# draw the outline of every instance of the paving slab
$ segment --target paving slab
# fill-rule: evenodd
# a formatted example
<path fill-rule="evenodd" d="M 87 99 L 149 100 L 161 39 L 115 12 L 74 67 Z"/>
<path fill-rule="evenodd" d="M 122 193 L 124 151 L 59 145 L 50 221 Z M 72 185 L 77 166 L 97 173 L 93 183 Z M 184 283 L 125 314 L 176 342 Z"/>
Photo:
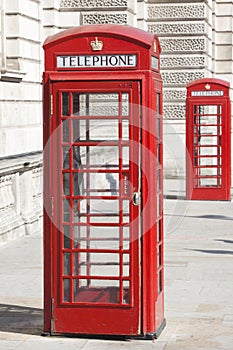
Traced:
<path fill-rule="evenodd" d="M 42 232 L 37 232 L 30 236 L 23 237 L 0 248 L 0 350 L 16 350 L 66 349 L 99 350 L 110 349 L 199 350 L 233 350 L 233 336 L 233 237 L 232 233 L 233 213 L 233 202 L 190 201 L 186 202 L 183 198 L 166 199 L 165 206 L 166 227 L 165 240 L 165 314 L 168 325 L 156 341 L 101 339 L 90 338 L 41 337 L 43 314 L 43 293 Z"/>

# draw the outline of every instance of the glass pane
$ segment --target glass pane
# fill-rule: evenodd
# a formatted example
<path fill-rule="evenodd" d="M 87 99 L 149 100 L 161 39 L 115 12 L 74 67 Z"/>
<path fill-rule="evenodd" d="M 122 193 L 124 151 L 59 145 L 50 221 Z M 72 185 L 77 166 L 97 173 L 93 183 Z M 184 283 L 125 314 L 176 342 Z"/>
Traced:
<path fill-rule="evenodd" d="M 161 164 L 161 151 L 160 153 L 161 149 L 161 146 L 158 142 L 157 147 L 157 160 L 158 164 Z"/>
<path fill-rule="evenodd" d="M 88 166 L 86 165 L 92 166 L 99 167 L 107 169 L 114 167 L 114 168 L 119 166 L 119 150 L 117 146 L 92 146 L 88 147 L 80 147 L 80 155 L 82 164 Z"/>
<path fill-rule="evenodd" d="M 107 276 L 118 277 L 119 275 L 119 254 L 107 253 L 91 253 L 90 256 L 90 264 L 91 268 L 90 272 L 91 276 Z"/>
<path fill-rule="evenodd" d="M 119 204 L 118 200 L 109 200 L 105 199 L 99 200 L 91 199 L 89 202 L 90 213 L 103 213 L 101 214 L 108 213 L 118 213 L 119 211 Z"/>
<path fill-rule="evenodd" d="M 200 134 L 207 134 L 214 135 L 221 134 L 221 127 L 217 126 L 212 126 L 214 125 L 210 126 L 206 125 L 207 126 L 200 126 L 199 129 Z"/>
<path fill-rule="evenodd" d="M 162 239 L 162 220 L 159 220 L 157 223 L 157 242 L 159 243 Z"/>
<path fill-rule="evenodd" d="M 158 276 L 158 293 L 159 293 L 163 290 L 162 281 L 162 271 L 159 271 Z"/>
<path fill-rule="evenodd" d="M 130 281 L 123 281 L 123 303 L 125 304 L 129 304 L 130 302 Z"/>
<path fill-rule="evenodd" d="M 128 254 L 123 254 L 123 276 L 126 277 L 130 276 L 130 255 Z"/>
<path fill-rule="evenodd" d="M 199 150 L 199 154 L 203 156 L 206 155 L 210 155 L 214 156 L 218 155 L 218 148 L 216 147 L 210 147 L 206 146 L 208 147 L 200 147 Z"/>
<path fill-rule="evenodd" d="M 86 131 L 85 127 L 84 129 L 82 128 L 86 126 L 85 125 L 86 121 L 82 121 L 84 125 L 84 126 L 79 124 L 82 122 L 78 119 L 74 119 L 72 120 L 73 136 L 73 142 L 78 142 L 83 139 L 81 138 L 86 136 Z"/>
<path fill-rule="evenodd" d="M 80 105 L 79 96 L 81 96 L 77 93 L 73 93 L 72 95 L 73 99 L 72 103 L 73 115 L 79 115 Z"/>
<path fill-rule="evenodd" d="M 118 120 L 107 120 L 101 119 L 103 120 L 90 120 L 89 128 L 90 138 L 92 140 L 98 140 L 102 141 L 106 140 L 118 140 L 119 138 L 119 133 Z"/>
<path fill-rule="evenodd" d="M 220 173 L 221 169 L 215 168 L 199 168 L 199 175 L 202 176 L 213 176 L 220 175 Z"/>
<path fill-rule="evenodd" d="M 129 114 L 129 94 L 127 93 L 122 93 L 122 115 L 124 116 L 128 116 Z"/>
<path fill-rule="evenodd" d="M 70 232 L 70 226 L 64 226 L 63 230 L 64 238 L 64 248 L 70 248 L 71 246 L 70 235 L 71 237 Z"/>
<path fill-rule="evenodd" d="M 110 223 L 108 224 L 115 223 L 119 223 L 119 215 L 112 214 L 112 216 L 110 213 L 106 214 L 103 213 L 102 215 L 94 216 L 94 215 L 90 217 L 90 222 L 93 223 Z"/>
<path fill-rule="evenodd" d="M 69 120 L 63 120 L 62 123 L 62 131 L 63 139 L 62 137 L 63 142 L 69 142 Z"/>
<path fill-rule="evenodd" d="M 123 120 L 122 121 L 122 139 L 125 140 L 129 140 L 129 120 L 125 120 L 127 119 Z"/>
<path fill-rule="evenodd" d="M 161 191 L 162 188 L 161 185 L 162 180 L 161 175 L 161 169 L 158 169 L 157 172 L 157 180 L 156 178 L 157 186 L 157 192 Z"/>
<path fill-rule="evenodd" d="M 129 148 L 128 146 L 126 147 L 122 147 L 122 157 L 123 167 L 129 167 Z"/>
<path fill-rule="evenodd" d="M 119 280 L 114 280 L 82 279 L 74 279 L 74 300 L 77 302 L 103 303 L 119 303 Z"/>
<path fill-rule="evenodd" d="M 216 187 L 217 185 L 217 178 L 202 178 L 204 179 L 199 179 L 199 186 L 212 186 Z"/>
<path fill-rule="evenodd" d="M 122 207 L 123 211 L 124 214 L 129 214 L 129 206 L 130 208 L 129 204 L 129 200 L 123 200 L 123 209 Z"/>
<path fill-rule="evenodd" d="M 124 228 L 123 226 L 123 250 L 129 250 L 130 248 L 130 231 L 129 227 L 125 226 Z"/>
<path fill-rule="evenodd" d="M 157 259 L 157 268 L 161 267 L 162 265 L 162 247 L 160 244 L 158 248 Z"/>
<path fill-rule="evenodd" d="M 70 275 L 70 253 L 66 252 L 63 254 L 64 258 L 64 275 Z"/>
<path fill-rule="evenodd" d="M 89 183 L 90 188 L 89 192 L 90 195 L 101 196 L 115 196 L 119 194 L 119 174 L 117 173 L 92 173 L 90 174 Z"/>
<path fill-rule="evenodd" d="M 99 93 L 101 94 L 89 94 L 89 115 L 104 116 L 118 116 L 119 114 L 119 98 L 118 93 L 109 93 L 103 94 Z"/>
<path fill-rule="evenodd" d="M 69 92 L 63 92 L 62 95 L 62 115 L 64 116 L 68 116 L 70 115 L 69 106 Z"/>
<path fill-rule="evenodd" d="M 208 165 L 211 166 L 218 165 L 222 165 L 220 164 L 221 162 L 221 158 L 213 157 L 202 157 L 204 158 L 199 158 L 199 165 L 202 166 Z"/>
<path fill-rule="evenodd" d="M 160 140 L 161 134 L 161 119 L 160 118 L 156 118 L 156 136 L 158 140 Z"/>
<path fill-rule="evenodd" d="M 64 200 L 63 203 L 63 216 L 64 222 L 70 222 L 70 204 L 69 200 Z"/>
<path fill-rule="evenodd" d="M 74 172 L 76 173 L 72 173 L 73 179 L 73 195 L 76 196 L 82 196 L 84 193 L 84 173 L 80 172 Z"/>
<path fill-rule="evenodd" d="M 220 105 L 195 105 L 194 108 L 194 114 L 206 115 L 211 116 L 214 114 L 221 114 L 222 110 L 222 106 Z"/>
<path fill-rule="evenodd" d="M 64 279 L 63 282 L 63 288 L 64 298 L 64 302 L 70 302 L 70 279 Z"/>
<path fill-rule="evenodd" d="M 85 249 L 89 247 L 87 235 L 87 227 L 85 226 L 74 226 L 73 231 L 74 229 L 74 248 Z"/>
<path fill-rule="evenodd" d="M 76 276 L 86 276 L 91 275 L 88 273 L 89 257 L 89 253 L 82 253 L 78 252 L 73 254 L 73 275 Z"/>
<path fill-rule="evenodd" d="M 63 169 L 69 169 L 70 167 L 69 148 L 70 150 L 69 146 L 63 146 Z"/>
<path fill-rule="evenodd" d="M 216 136 L 202 136 L 201 138 L 200 136 L 199 144 L 202 145 L 218 145 L 218 139 L 220 139 Z"/>
<path fill-rule="evenodd" d="M 90 115 L 97 116 L 118 116 L 119 112 L 119 99 L 117 93 L 101 94 L 90 94 L 73 94 L 73 101 L 75 101 L 75 107 L 73 107 L 74 111 L 74 115 L 86 116 Z M 79 105 L 78 103 L 79 100 Z"/>
<path fill-rule="evenodd" d="M 63 192 L 65 196 L 69 196 L 70 194 L 70 173 L 63 173 Z"/>

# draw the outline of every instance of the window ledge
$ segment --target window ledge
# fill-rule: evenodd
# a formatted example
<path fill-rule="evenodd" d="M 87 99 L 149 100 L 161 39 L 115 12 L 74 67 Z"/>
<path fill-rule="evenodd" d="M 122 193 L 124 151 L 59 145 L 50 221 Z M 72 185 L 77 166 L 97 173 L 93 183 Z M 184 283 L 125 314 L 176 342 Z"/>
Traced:
<path fill-rule="evenodd" d="M 21 71 L 13 70 L 2 70 L 0 73 L 0 79 L 1 81 L 12 82 L 18 83 L 21 82 L 26 73 Z"/>

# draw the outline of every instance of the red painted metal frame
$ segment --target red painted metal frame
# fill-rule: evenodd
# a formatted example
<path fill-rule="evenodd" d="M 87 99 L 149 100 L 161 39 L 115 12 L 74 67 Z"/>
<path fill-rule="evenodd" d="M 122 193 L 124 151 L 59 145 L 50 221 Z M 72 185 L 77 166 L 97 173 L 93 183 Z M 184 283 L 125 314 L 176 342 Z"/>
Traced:
<path fill-rule="evenodd" d="M 140 272 L 138 259 L 139 251 L 139 240 L 137 237 L 131 242 L 129 251 L 123 251 L 132 255 L 130 280 L 131 290 L 131 301 L 128 305 L 124 305 L 122 299 L 120 303 L 110 304 L 105 302 L 101 302 L 93 304 L 86 302 L 77 303 L 74 301 L 70 303 L 65 303 L 61 301 L 62 295 L 61 282 L 53 289 L 54 299 L 58 301 L 54 306 L 54 311 L 55 315 L 54 326 L 57 333 L 63 333 L 68 331 L 70 333 L 89 333 L 100 334 L 104 332 L 107 334 L 115 334 L 117 331 L 120 334 L 137 334 L 139 326 L 139 316 L 140 303 L 139 272 Z M 130 118 L 138 118 L 139 123 L 139 91 L 137 87 L 138 83 L 130 83 L 131 89 L 127 88 L 127 83 L 125 80 L 123 88 L 119 88 L 119 83 L 111 82 L 97 82 L 87 83 L 83 82 L 54 83 L 54 95 L 56 96 L 60 89 L 66 91 L 68 86 L 70 92 L 92 92 L 96 93 L 101 92 L 105 93 L 124 92 L 130 92 L 131 98 L 138 110 L 131 111 Z M 131 152 L 131 164 L 129 172 L 131 183 L 135 191 L 138 187 L 138 177 L 137 158 L 132 163 L 132 159 L 139 154 L 139 125 L 137 127 L 136 120 L 131 123 L 131 135 L 132 139 Z M 54 266 L 58 261 L 60 265 L 55 268 L 53 274 L 54 281 L 60 281 L 61 277 L 60 273 L 62 266 L 61 249 L 57 240 L 57 234 L 54 234 Z M 130 220 L 135 224 L 131 228 L 133 231 L 132 235 L 136 236 L 139 231 L 137 219 L 139 207 L 133 206 L 131 201 Z M 72 249 L 72 253 L 81 252 L 101 254 L 108 253 L 118 253 L 121 257 L 123 253 L 121 250 L 83 249 Z M 107 224 L 100 222 L 101 226 L 108 225 L 109 227 L 114 226 L 124 227 L 122 215 L 119 224 Z M 75 145 L 90 146 L 99 144 L 95 142 L 76 142 Z M 115 142 L 108 141 L 103 145 L 112 146 L 119 145 L 120 140 Z M 92 199 L 97 198 L 94 196 L 75 196 L 76 199 Z M 59 195 L 56 184 L 61 182 L 58 179 L 55 181 L 54 196 Z M 90 222 L 90 214 L 87 214 L 87 224 L 93 226 L 99 226 Z M 109 280 L 119 280 L 121 284 L 125 278 L 109 277 Z M 85 277 L 87 279 L 103 279 L 100 276 Z M 119 167 L 120 180 L 123 175 L 123 170 Z M 53 179 L 59 173 L 59 169 L 55 169 Z M 121 199 L 127 199 L 134 195 L 131 193 Z M 107 196 L 101 197 L 106 200 L 115 198 Z M 59 204 L 59 198 L 55 198 L 55 206 Z M 59 122 L 55 121 L 54 130 Z M 59 144 L 54 150 L 55 155 Z M 59 116 L 60 112 L 53 111 Z M 122 323 L 117 323 L 120 318 Z M 68 321 L 72 319 L 72 324 Z M 92 218 L 95 215 L 91 214 Z M 79 277 L 80 280 L 84 277 Z M 95 319 L 98 318 L 98 323 Z M 119 267 L 122 268 L 120 263 Z M 61 234 L 61 240 L 63 235 Z"/>
<path fill-rule="evenodd" d="M 219 79 L 201 79 L 190 83 L 187 87 L 186 114 L 186 146 L 187 150 L 186 163 L 186 198 L 190 200 L 231 200 L 231 194 L 230 192 L 231 186 L 231 110 L 229 94 L 229 83 Z M 212 134 L 208 133 L 200 133 L 204 126 L 206 131 L 208 126 L 216 129 L 216 132 Z M 205 140 L 208 138 L 218 143 L 200 143 L 201 140 Z M 212 180 L 214 184 L 202 185 L 200 181 L 210 181 Z M 215 122 L 211 121 L 213 117 L 217 118 Z M 205 117 L 205 122 L 201 121 Z M 212 110 L 215 109 L 215 114 Z"/>
<path fill-rule="evenodd" d="M 108 25 L 99 25 L 95 26 L 85 26 L 65 31 L 47 39 L 45 43 L 44 102 L 44 145 L 45 149 L 44 170 L 45 215 L 44 220 L 44 275 L 45 283 L 44 331 L 53 334 L 63 333 L 86 334 L 121 334 L 157 337 L 165 325 L 164 314 L 164 254 L 163 211 L 163 178 L 162 111 L 162 86 L 159 61 L 160 49 L 159 41 L 156 36 L 131 27 Z M 132 209 L 140 211 L 140 228 L 135 229 L 137 239 L 132 243 L 134 258 L 134 266 L 131 275 L 134 293 L 133 304 L 127 305 L 115 305 L 97 304 L 93 306 L 75 303 L 71 308 L 60 301 L 60 285 L 57 281 L 62 262 L 59 251 L 60 244 L 57 238 L 58 230 L 54 223 L 59 217 L 59 196 L 55 179 L 60 170 L 59 163 L 53 152 L 59 156 L 57 151 L 60 141 L 53 140 L 50 147 L 46 147 L 51 135 L 59 124 L 60 113 L 58 99 L 59 91 L 65 89 L 71 92 L 77 88 L 81 91 L 81 82 L 88 82 L 89 87 L 96 92 L 101 84 L 100 91 L 111 91 L 111 81 L 116 92 L 127 91 L 127 84 L 132 83 L 132 102 L 138 106 L 136 114 L 140 119 L 140 139 L 137 138 L 137 127 L 131 135 L 132 140 L 139 141 L 139 150 L 130 154 L 139 168 L 130 169 L 131 175 L 135 176 L 139 172 L 141 199 L 141 206 Z M 80 54 L 93 54 L 87 44 L 97 36 L 104 42 L 104 54 L 113 53 L 129 52 L 137 54 L 137 67 L 128 69 L 115 69 L 111 71 L 83 70 L 60 70 L 56 68 L 56 55 L 61 54 L 77 54 L 77 47 Z M 152 55 L 158 60 L 158 67 L 152 67 Z M 140 154 L 141 163 L 136 159 Z M 116 91 L 116 81 L 119 87 Z M 87 308 L 93 311 L 87 313 Z"/>

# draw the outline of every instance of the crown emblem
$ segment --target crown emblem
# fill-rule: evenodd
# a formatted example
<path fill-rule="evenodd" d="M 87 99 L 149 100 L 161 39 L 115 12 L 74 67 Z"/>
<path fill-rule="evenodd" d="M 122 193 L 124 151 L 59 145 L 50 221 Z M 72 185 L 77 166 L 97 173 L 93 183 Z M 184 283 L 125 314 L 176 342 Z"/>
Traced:
<path fill-rule="evenodd" d="M 210 85 L 208 84 L 205 85 L 206 90 L 210 90 Z"/>
<path fill-rule="evenodd" d="M 101 51 L 103 47 L 103 42 L 98 40 L 97 36 L 96 38 L 95 36 L 95 40 L 90 42 L 90 45 L 92 49 L 92 51 Z"/>

